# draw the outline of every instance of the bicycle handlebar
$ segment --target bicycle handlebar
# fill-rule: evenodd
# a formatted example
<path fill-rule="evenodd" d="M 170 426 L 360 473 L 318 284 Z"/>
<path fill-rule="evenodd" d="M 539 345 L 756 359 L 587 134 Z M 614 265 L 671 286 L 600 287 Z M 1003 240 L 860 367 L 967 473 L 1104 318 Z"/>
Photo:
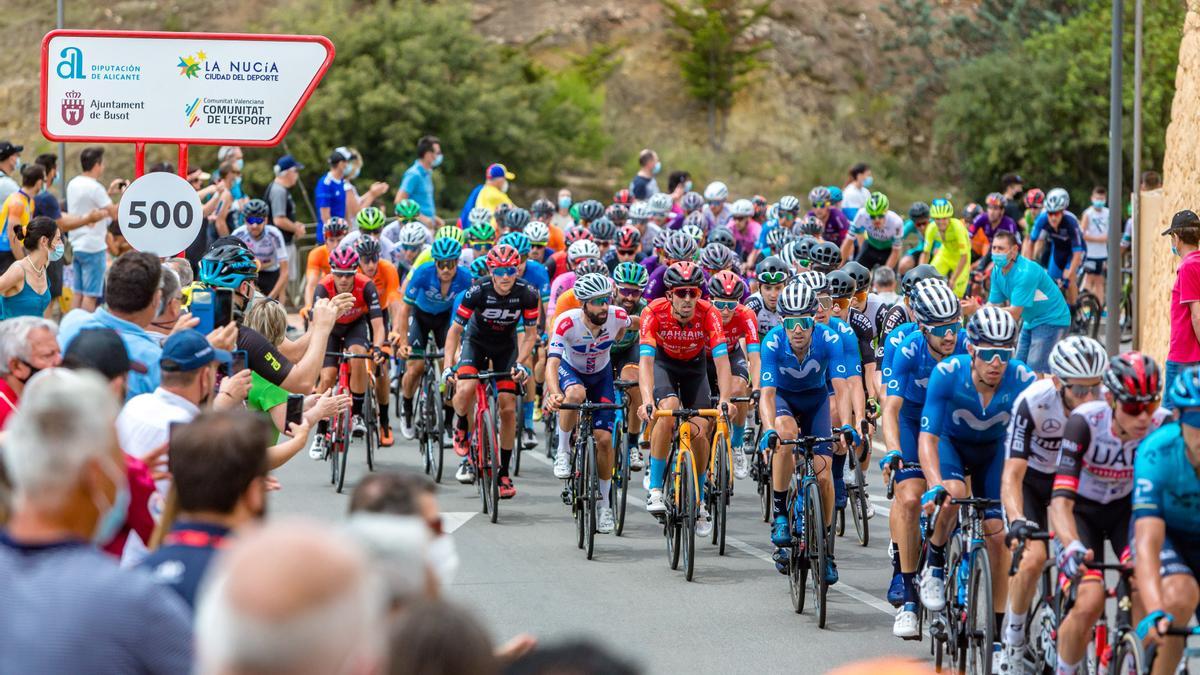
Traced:
<path fill-rule="evenodd" d="M 675 410 L 655 410 L 653 414 L 653 418 L 664 418 L 668 417 L 683 418 L 699 417 L 710 418 L 716 418 L 722 415 L 722 411 L 715 409 L 677 409 Z"/>
<path fill-rule="evenodd" d="M 432 359 L 443 358 L 445 354 L 444 350 L 439 350 L 435 352 L 427 352 L 412 350 L 410 353 L 410 358 Z"/>
<path fill-rule="evenodd" d="M 456 374 L 453 376 L 459 380 L 479 380 L 483 381 L 490 380 L 499 380 L 512 379 L 512 374 L 508 371 L 481 371 L 473 374 Z"/>
<path fill-rule="evenodd" d="M 563 403 L 558 406 L 560 410 L 590 411 L 617 410 L 622 410 L 626 406 L 613 403 L 595 403 L 586 401 L 580 404 Z"/>
<path fill-rule="evenodd" d="M 1009 576 L 1015 575 L 1019 567 L 1026 545 L 1028 541 L 1048 541 L 1053 539 L 1053 534 L 1046 531 L 1036 531 L 1024 537 L 1019 537 L 1017 546 L 1013 553 L 1009 572 Z"/>
<path fill-rule="evenodd" d="M 626 380 L 618 379 L 613 381 L 614 387 L 624 390 L 626 390 L 638 385 L 639 383 L 634 380 Z"/>
<path fill-rule="evenodd" d="M 370 353 L 362 354 L 348 352 L 328 351 L 324 355 L 337 357 L 341 359 L 370 359 L 374 357 Z"/>

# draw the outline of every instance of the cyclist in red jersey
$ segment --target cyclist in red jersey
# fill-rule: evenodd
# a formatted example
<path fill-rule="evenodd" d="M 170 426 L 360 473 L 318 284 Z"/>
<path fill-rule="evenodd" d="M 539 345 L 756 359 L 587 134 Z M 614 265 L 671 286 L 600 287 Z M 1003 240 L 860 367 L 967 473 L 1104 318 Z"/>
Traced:
<path fill-rule="evenodd" d="M 669 296 L 652 301 L 643 311 L 640 333 L 639 387 L 643 401 L 649 402 L 637 411 L 642 420 L 650 421 L 653 408 L 665 410 L 710 408 L 712 403 L 707 374 L 707 352 L 715 363 L 720 407 L 727 408 L 731 387 L 731 373 L 727 346 L 718 311 L 708 302 L 700 299 L 700 289 L 705 277 L 698 266 L 690 262 L 676 262 L 663 277 Z M 665 512 L 662 494 L 669 443 L 673 430 L 672 423 L 654 424 L 651 437 L 650 489 L 646 510 L 655 515 Z M 698 416 L 690 421 L 698 428 L 693 448 L 697 467 L 708 467 L 710 449 L 707 440 L 709 421 Z M 702 505 L 697 521 L 697 534 L 703 536 L 712 526 Z M 704 486 L 704 472 L 699 474 L 699 484 Z"/>
<path fill-rule="evenodd" d="M 707 286 L 711 299 L 711 303 L 720 315 L 728 349 L 731 372 L 731 396 L 746 397 L 752 389 L 758 389 L 760 368 L 759 343 L 756 314 L 740 302 L 746 291 L 746 284 L 740 276 L 727 270 L 715 273 L 709 280 Z M 730 442 L 734 450 L 734 474 L 737 479 L 747 478 L 749 471 L 749 462 L 743 445 L 746 419 L 750 403 L 737 403 L 731 417 L 731 435 Z M 714 361 L 708 361 L 709 387 L 715 387 L 718 380 Z"/>

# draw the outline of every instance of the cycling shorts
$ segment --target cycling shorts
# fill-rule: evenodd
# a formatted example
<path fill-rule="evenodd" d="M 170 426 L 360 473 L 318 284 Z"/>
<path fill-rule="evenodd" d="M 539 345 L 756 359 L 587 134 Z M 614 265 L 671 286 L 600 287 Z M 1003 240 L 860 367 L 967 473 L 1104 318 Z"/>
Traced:
<path fill-rule="evenodd" d="M 982 443 L 950 438 L 944 435 L 939 438 L 939 466 L 944 480 L 956 480 L 965 482 L 970 477 L 971 494 L 976 497 L 999 500 L 1001 496 L 1001 480 L 1005 455 L 1001 448 L 1000 440 Z M 1001 519 L 1003 509 L 997 504 L 986 508 L 984 515 L 985 519 Z"/>
<path fill-rule="evenodd" d="M 563 359 L 558 366 L 558 381 L 560 389 L 564 392 L 573 385 L 579 385 L 584 387 L 586 394 L 586 401 L 594 403 L 615 403 L 614 377 L 611 368 L 602 368 L 596 373 L 592 374 L 580 373 Z M 600 410 L 592 412 L 592 429 L 611 432 L 615 423 L 616 410 Z"/>
<path fill-rule="evenodd" d="M 829 396 L 823 387 L 803 392 L 791 392 L 776 388 L 775 395 L 776 417 L 792 417 L 795 421 L 801 436 L 818 436 L 827 437 L 832 435 Z M 824 443 L 814 447 L 814 455 L 833 456 L 832 444 Z"/>
<path fill-rule="evenodd" d="M 904 466 L 896 475 L 896 483 L 911 479 L 926 480 L 920 465 L 919 448 L 920 424 L 922 406 L 905 401 L 902 405 L 898 417 L 898 421 L 902 459 Z"/>
<path fill-rule="evenodd" d="M 411 317 L 407 332 L 408 343 L 413 350 L 421 352 L 425 351 L 427 347 L 427 338 L 430 332 L 433 332 L 437 350 L 444 348 L 447 334 L 451 321 L 451 313 L 447 312 L 440 314 L 429 314 L 412 305 Z"/>
<path fill-rule="evenodd" d="M 358 345 L 368 349 L 371 345 L 369 325 L 369 320 L 365 314 L 357 320 L 343 324 L 336 322 L 327 340 L 325 352 L 337 352 L 348 351 L 351 345 Z M 327 368 L 333 368 L 338 366 L 338 356 L 328 355 L 324 356 L 323 365 Z"/>
<path fill-rule="evenodd" d="M 510 371 L 516 362 L 517 348 L 515 340 L 493 344 L 486 344 L 470 337 L 464 337 L 457 372 L 465 374 L 473 374 L 483 371 Z M 510 379 L 494 380 L 498 392 L 516 394 L 517 384 Z"/>
<path fill-rule="evenodd" d="M 1121 562 L 1129 559 L 1131 512 L 1132 501 L 1129 497 L 1105 504 L 1077 495 L 1074 501 L 1073 514 L 1080 542 L 1087 548 L 1093 551 L 1095 563 L 1105 563 L 1104 544 L 1106 540 L 1111 543 L 1112 550 Z M 1088 570 L 1083 577 L 1093 579 L 1102 579 L 1103 575 L 1102 571 Z"/>
<path fill-rule="evenodd" d="M 1053 483 L 1055 475 L 1051 473 L 1046 473 L 1027 467 L 1022 485 L 1023 514 L 1026 520 L 1035 522 L 1043 529 L 1049 529 L 1048 514 L 1048 507 L 1050 503 Z"/>
<path fill-rule="evenodd" d="M 1083 274 L 1099 275 L 1103 276 L 1106 274 L 1107 262 L 1107 258 L 1086 258 L 1083 267 Z"/>
<path fill-rule="evenodd" d="M 729 361 L 732 377 L 742 379 L 748 383 L 750 379 L 749 374 L 747 358 L 739 346 L 729 352 Z M 711 392 L 719 392 L 717 373 L 715 363 L 712 359 L 706 360 L 709 385 Z"/>
<path fill-rule="evenodd" d="M 697 409 L 705 409 L 713 407 L 704 358 L 697 358 L 687 361 L 672 359 L 660 351 L 654 358 L 653 383 L 653 394 L 656 404 L 669 397 L 678 397 L 682 408 Z"/>
<path fill-rule="evenodd" d="M 639 364 L 639 344 L 635 341 L 623 350 L 610 350 L 610 360 L 613 366 L 613 370 L 619 375 L 620 371 L 627 365 L 633 365 L 635 366 Z"/>
<path fill-rule="evenodd" d="M 891 255 L 893 249 L 889 247 L 881 249 L 870 245 L 866 245 L 861 247 L 857 256 L 856 261 L 870 270 L 882 265 L 886 264 Z"/>

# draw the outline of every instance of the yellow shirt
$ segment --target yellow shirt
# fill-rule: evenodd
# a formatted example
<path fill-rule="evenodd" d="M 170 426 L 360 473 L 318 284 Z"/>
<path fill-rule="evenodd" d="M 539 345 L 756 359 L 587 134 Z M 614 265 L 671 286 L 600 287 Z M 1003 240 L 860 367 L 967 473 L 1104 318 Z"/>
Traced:
<path fill-rule="evenodd" d="M 504 203 L 512 205 L 513 203 L 507 194 L 490 184 L 484 184 L 477 196 L 476 207 L 483 207 L 488 209 L 494 213 L 499 206 Z"/>
<path fill-rule="evenodd" d="M 960 219 L 951 218 L 944 237 L 936 223 L 931 221 L 926 227 L 923 253 L 932 254 L 931 263 L 940 273 L 949 277 L 959 265 L 960 260 L 969 255 L 971 248 L 971 240 L 967 229 Z M 954 287 L 955 293 L 961 296 L 966 290 L 969 274 L 965 266 Z M 935 243 L 939 245 L 934 253 Z"/>
<path fill-rule="evenodd" d="M 16 238 L 12 229 L 12 225 L 21 225 L 23 229 L 27 227 L 32 215 L 33 207 L 32 199 L 22 191 L 18 190 L 7 197 L 0 209 L 0 221 L 3 225 L 0 229 L 0 251 L 10 251 L 10 240 Z"/>

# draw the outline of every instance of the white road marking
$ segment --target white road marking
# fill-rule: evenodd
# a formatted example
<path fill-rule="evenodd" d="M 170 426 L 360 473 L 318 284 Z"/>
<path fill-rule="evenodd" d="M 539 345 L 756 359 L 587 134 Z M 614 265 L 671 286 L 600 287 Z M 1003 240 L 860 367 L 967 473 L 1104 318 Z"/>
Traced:
<path fill-rule="evenodd" d="M 452 533 L 468 522 L 474 516 L 479 514 L 477 512 L 445 512 L 441 513 L 443 529 L 447 534 Z"/>

